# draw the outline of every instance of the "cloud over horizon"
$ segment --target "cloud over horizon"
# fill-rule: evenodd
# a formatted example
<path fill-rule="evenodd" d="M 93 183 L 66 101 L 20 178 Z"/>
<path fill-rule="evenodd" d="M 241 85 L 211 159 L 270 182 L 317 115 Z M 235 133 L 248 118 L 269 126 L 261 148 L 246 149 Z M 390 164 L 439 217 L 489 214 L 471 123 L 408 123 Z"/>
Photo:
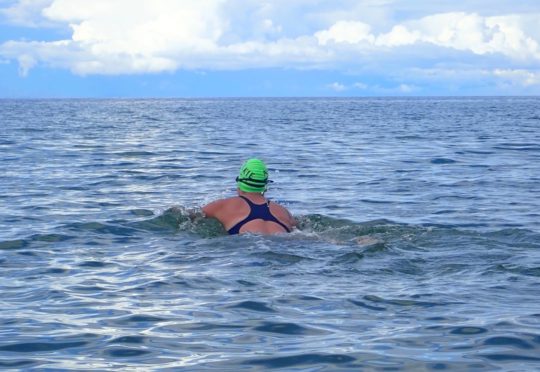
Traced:
<path fill-rule="evenodd" d="M 420 11 L 414 2 L 399 0 L 372 0 L 360 2 L 347 0 L 314 2 L 308 1 L 203 0 L 193 1 L 155 0 L 151 2 L 139 0 L 23 0 L 0 2 L 1 12 L 4 22 L 28 28 L 64 30 L 71 37 L 48 40 L 9 39 L 0 41 L 0 58 L 18 62 L 20 74 L 25 77 L 36 65 L 68 70 L 77 75 L 114 75 L 160 73 L 172 73 L 179 70 L 235 70 L 268 68 L 337 70 L 349 74 L 363 75 L 371 74 L 399 80 L 402 76 L 417 76 L 423 79 L 437 79 L 425 71 L 462 71 L 465 77 L 469 72 L 481 70 L 491 79 L 525 87 L 540 86 L 540 7 L 531 12 L 531 1 L 526 1 L 512 12 L 503 7 L 497 12 L 496 0 L 487 15 L 481 12 L 483 1 L 477 1 L 479 9 L 469 6 L 451 8 L 452 2 L 443 1 L 439 7 L 431 5 Z M 419 91 L 416 84 L 397 82 L 403 93 Z M 340 82 L 329 82 L 327 86 L 335 91 L 347 91 L 346 85 Z M 407 5 L 410 15 L 399 17 Z"/>

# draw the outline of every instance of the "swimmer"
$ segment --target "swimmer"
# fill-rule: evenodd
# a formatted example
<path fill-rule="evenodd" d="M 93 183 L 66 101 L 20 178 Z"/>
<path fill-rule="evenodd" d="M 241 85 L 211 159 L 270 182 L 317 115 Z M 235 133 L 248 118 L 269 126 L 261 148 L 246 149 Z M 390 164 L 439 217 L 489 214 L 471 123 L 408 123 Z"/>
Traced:
<path fill-rule="evenodd" d="M 248 159 L 241 168 L 239 175 L 236 179 L 238 196 L 215 201 L 203 207 L 202 210 L 204 217 L 217 219 L 230 234 L 256 233 L 268 235 L 289 232 L 296 226 L 296 221 L 286 208 L 265 198 L 264 194 L 269 183 L 267 167 L 260 159 Z"/>

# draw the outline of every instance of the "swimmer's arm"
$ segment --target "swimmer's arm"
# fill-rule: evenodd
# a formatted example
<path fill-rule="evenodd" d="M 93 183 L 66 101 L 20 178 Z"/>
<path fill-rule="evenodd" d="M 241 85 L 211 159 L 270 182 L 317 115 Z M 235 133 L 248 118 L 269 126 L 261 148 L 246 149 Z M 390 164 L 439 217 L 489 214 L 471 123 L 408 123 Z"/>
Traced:
<path fill-rule="evenodd" d="M 296 220 L 289 211 L 289 210 L 283 207 L 283 209 L 285 212 L 286 218 L 287 216 L 287 221 L 289 225 L 291 228 L 291 230 L 297 226 L 297 222 Z"/>
<path fill-rule="evenodd" d="M 287 225 L 290 226 L 291 230 L 297 226 L 297 222 L 295 218 L 292 215 L 287 208 L 276 203 L 272 203 L 279 207 L 281 211 L 282 212 L 280 216 Z"/>
<path fill-rule="evenodd" d="M 218 218 L 219 211 L 222 210 L 224 200 L 219 200 L 212 202 L 202 207 L 202 213 L 203 217 L 208 218 Z"/>
<path fill-rule="evenodd" d="M 196 207 L 194 208 L 190 208 L 186 210 L 187 216 L 190 220 L 192 222 L 194 222 L 201 219 L 205 217 L 203 212 L 201 208 L 200 207 Z"/>
<path fill-rule="evenodd" d="M 298 223 L 297 222 L 296 220 L 288 210 L 287 209 L 287 213 L 289 217 L 289 222 L 292 228 L 296 228 Z"/>

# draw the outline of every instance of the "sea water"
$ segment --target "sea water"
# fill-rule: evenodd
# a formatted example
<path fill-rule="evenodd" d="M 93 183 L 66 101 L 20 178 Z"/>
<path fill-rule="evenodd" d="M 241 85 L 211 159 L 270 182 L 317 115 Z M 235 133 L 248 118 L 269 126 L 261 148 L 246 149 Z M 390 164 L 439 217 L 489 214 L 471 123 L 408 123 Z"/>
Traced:
<path fill-rule="evenodd" d="M 1 100 L 0 110 L 0 367 L 51 369 L 150 370 L 155 369 L 248 371 L 270 369 L 322 371 L 345 370 L 540 370 L 540 98 L 510 97 L 502 98 L 266 99 L 118 100 Z M 214 199 L 236 195 L 234 179 L 243 160 L 258 156 L 268 164 L 272 182 L 267 197 L 288 207 L 300 224 L 294 234 L 228 236 L 216 221 L 189 217 L 189 212 Z"/>

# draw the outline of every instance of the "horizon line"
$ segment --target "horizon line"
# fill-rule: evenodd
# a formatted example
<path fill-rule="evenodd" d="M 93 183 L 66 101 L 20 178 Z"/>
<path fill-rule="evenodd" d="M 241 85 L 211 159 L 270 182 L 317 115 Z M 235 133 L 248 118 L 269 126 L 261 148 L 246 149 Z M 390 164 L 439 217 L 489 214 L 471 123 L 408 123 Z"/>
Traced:
<path fill-rule="evenodd" d="M 17 97 L 0 97 L 0 100 L 91 100 L 178 100 L 176 99 L 185 100 L 210 99 L 222 100 L 233 99 L 388 99 L 400 99 L 445 98 L 540 98 L 539 94 L 521 95 L 415 95 L 406 95 L 354 96 L 166 96 L 162 97 L 156 96 L 87 96 L 57 97 L 53 96 L 33 97 L 29 96 Z"/>

